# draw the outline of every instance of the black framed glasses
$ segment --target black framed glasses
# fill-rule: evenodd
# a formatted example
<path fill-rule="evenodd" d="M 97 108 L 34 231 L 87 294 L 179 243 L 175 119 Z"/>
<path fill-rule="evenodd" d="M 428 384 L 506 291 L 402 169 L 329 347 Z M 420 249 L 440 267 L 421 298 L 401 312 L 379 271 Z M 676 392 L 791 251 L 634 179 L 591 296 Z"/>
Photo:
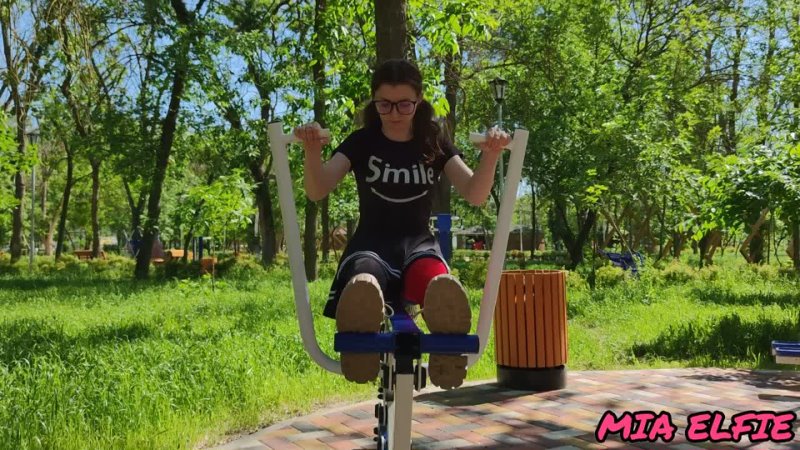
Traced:
<path fill-rule="evenodd" d="M 409 115 L 413 113 L 419 101 L 404 100 L 397 102 L 393 102 L 386 100 L 373 100 L 372 102 L 375 106 L 378 113 L 382 115 L 390 114 L 392 110 L 396 108 L 397 112 L 402 115 Z"/>

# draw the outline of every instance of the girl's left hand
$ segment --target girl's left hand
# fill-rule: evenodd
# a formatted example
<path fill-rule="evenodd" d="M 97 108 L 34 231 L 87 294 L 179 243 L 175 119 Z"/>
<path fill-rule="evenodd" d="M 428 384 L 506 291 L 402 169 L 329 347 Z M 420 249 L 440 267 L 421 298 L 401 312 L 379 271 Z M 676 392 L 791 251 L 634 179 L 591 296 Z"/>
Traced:
<path fill-rule="evenodd" d="M 493 127 L 486 132 L 486 141 L 478 145 L 481 151 L 495 154 L 499 154 L 512 140 L 511 136 L 506 132 L 496 127 Z"/>

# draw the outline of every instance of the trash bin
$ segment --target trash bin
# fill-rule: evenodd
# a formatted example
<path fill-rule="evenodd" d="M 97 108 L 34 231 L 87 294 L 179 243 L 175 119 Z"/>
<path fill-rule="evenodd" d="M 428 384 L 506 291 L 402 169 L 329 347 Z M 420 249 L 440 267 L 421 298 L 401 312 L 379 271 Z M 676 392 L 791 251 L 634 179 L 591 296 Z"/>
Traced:
<path fill-rule="evenodd" d="M 517 270 L 502 272 L 495 314 L 495 345 L 498 380 L 499 385 L 513 389 L 537 391 L 545 391 L 565 388 L 566 382 L 567 342 L 566 298 L 566 272 L 558 270 Z"/>

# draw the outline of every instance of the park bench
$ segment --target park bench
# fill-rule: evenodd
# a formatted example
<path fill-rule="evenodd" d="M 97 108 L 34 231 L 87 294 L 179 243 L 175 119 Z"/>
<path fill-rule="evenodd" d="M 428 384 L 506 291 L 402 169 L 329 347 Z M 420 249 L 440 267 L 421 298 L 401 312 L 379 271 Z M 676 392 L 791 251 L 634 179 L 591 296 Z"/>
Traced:
<path fill-rule="evenodd" d="M 182 249 L 170 249 L 165 252 L 164 259 L 166 262 L 173 260 L 182 259 L 186 252 Z M 188 260 L 193 260 L 193 252 L 189 251 L 188 254 Z"/>
<path fill-rule="evenodd" d="M 771 352 L 775 359 L 776 363 L 781 364 L 789 364 L 800 365 L 800 342 L 794 341 L 780 341 L 776 340 L 771 342 Z"/>
<path fill-rule="evenodd" d="M 74 250 L 73 254 L 80 260 L 88 260 L 93 259 L 92 252 L 93 254 L 92 250 Z M 104 251 L 100 251 L 99 255 L 99 259 L 106 259 L 106 255 L 105 255 Z"/>

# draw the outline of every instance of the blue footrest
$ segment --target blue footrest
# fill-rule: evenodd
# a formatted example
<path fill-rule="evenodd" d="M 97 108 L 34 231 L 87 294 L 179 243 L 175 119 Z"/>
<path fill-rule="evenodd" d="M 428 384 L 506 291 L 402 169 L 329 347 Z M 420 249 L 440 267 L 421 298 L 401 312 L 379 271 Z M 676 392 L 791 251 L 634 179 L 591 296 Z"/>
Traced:
<path fill-rule="evenodd" d="M 396 348 L 396 342 L 397 332 L 387 333 L 337 333 L 334 337 L 334 350 L 338 352 L 359 353 L 393 353 Z M 420 334 L 420 353 L 457 354 L 477 353 L 479 349 L 479 337 L 475 335 L 435 334 Z"/>
<path fill-rule="evenodd" d="M 479 353 L 479 339 L 478 335 L 458 334 L 424 334 L 417 326 L 413 319 L 404 310 L 400 310 L 391 316 L 392 331 L 383 333 L 362 333 L 344 332 L 336 333 L 334 337 L 334 350 L 338 352 L 357 353 L 395 353 L 398 347 L 398 336 L 411 337 L 416 349 L 416 338 L 419 337 L 418 346 L 418 353 L 456 354 Z M 409 341 L 405 339 L 403 343 L 408 345 Z"/>

